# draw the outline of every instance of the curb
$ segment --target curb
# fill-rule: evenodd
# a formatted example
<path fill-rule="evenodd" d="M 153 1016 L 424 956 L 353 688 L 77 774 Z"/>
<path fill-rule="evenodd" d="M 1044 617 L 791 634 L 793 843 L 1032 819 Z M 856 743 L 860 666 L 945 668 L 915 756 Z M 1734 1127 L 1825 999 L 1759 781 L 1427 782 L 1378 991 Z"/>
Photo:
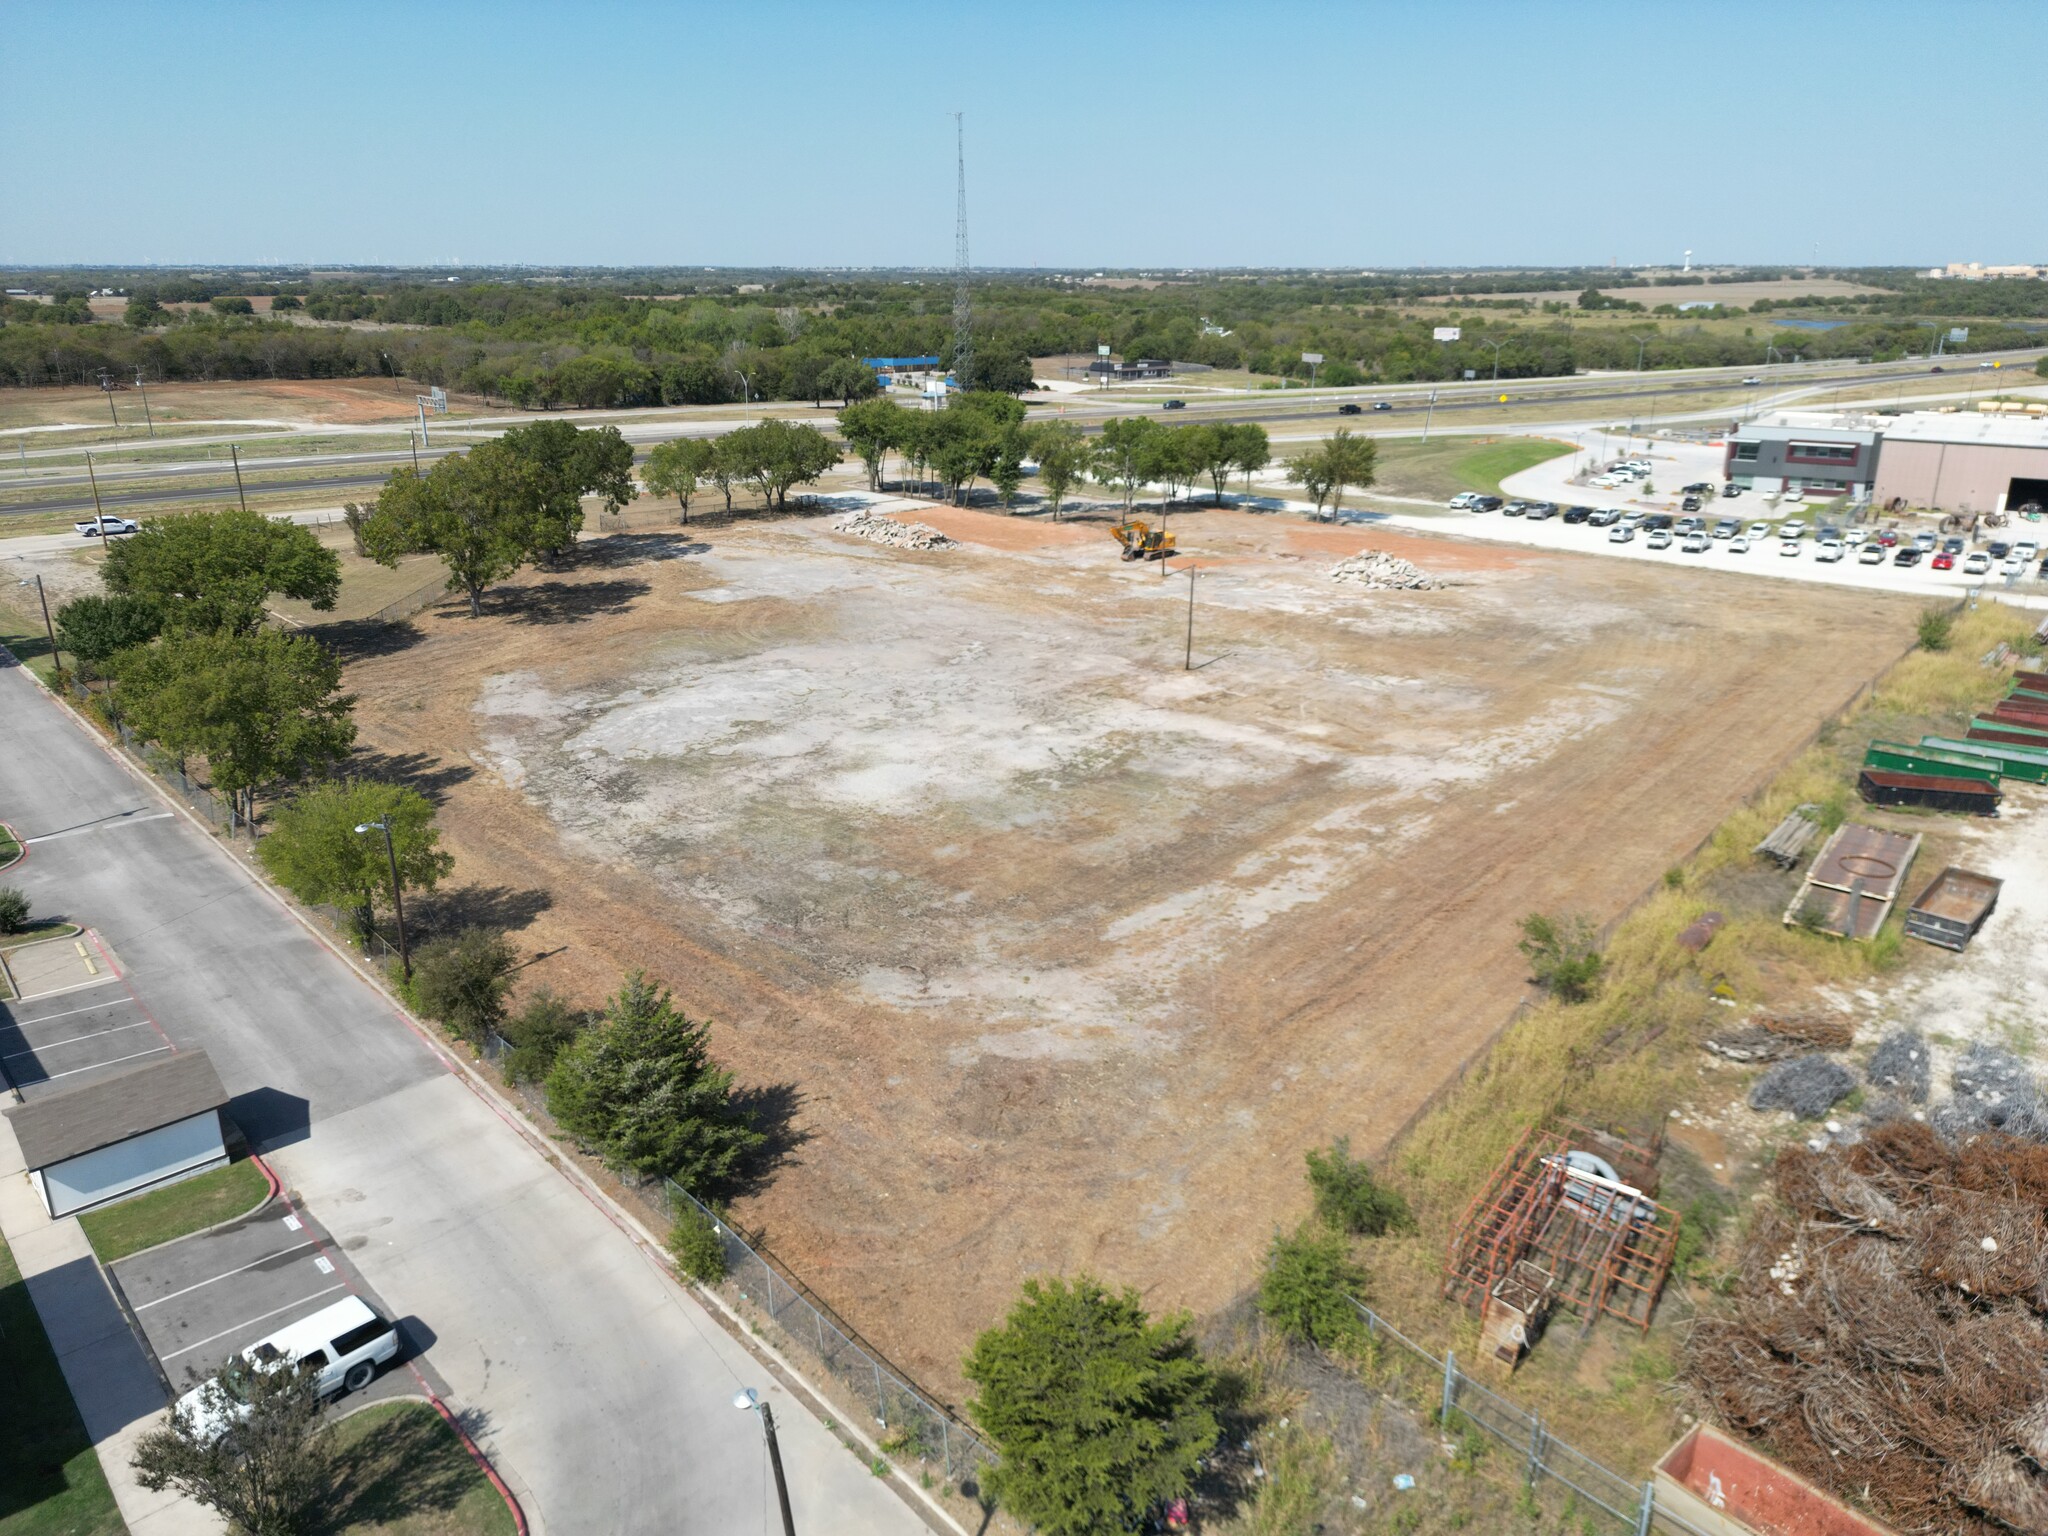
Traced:
<path fill-rule="evenodd" d="M 29 854 L 29 847 L 16 828 L 3 819 L 0 819 L 0 830 L 4 830 L 14 842 L 17 850 L 14 856 L 0 865 L 1 873 L 26 860 Z"/>

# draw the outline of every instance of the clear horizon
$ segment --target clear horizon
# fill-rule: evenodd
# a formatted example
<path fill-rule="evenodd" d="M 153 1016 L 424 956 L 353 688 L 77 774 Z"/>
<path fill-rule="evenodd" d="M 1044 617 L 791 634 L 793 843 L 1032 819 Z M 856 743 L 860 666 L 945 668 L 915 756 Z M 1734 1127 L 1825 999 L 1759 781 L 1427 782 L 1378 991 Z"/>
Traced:
<path fill-rule="evenodd" d="M 954 252 L 954 107 L 965 109 L 970 241 L 977 268 L 1057 271 L 1680 266 L 1885 266 L 2048 261 L 2048 212 L 2012 176 L 2048 127 L 2037 95 L 1987 98 L 1986 123 L 1958 137 L 1956 81 L 1990 80 L 1998 63 L 2048 52 L 2048 8 L 2015 0 L 1649 7 L 1594 0 L 1536 5 L 1460 0 L 1417 9 L 1381 4 L 1056 4 L 1025 14 L 972 3 L 942 13 L 905 6 L 506 4 L 407 9 L 374 1 L 344 11 L 221 4 L 202 13 L 128 3 L 14 8 L 0 70 L 0 236 L 9 266 L 947 268 Z"/>

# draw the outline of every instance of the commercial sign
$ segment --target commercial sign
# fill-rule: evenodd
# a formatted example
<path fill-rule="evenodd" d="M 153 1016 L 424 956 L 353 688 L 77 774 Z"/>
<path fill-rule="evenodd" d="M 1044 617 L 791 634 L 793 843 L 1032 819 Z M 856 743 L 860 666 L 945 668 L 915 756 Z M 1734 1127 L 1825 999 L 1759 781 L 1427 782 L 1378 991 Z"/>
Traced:
<path fill-rule="evenodd" d="M 1320 365 L 1324 360 L 1324 355 L 1320 353 L 1303 352 L 1300 361 L 1311 366 Z"/>
<path fill-rule="evenodd" d="M 1453 326 L 1440 326 L 1433 329 L 1433 338 L 1440 342 L 1454 342 L 1459 340 L 1461 336 L 1461 327 Z"/>
<path fill-rule="evenodd" d="M 1968 341 L 1969 331 L 1967 327 L 1955 327 L 1948 330 L 1948 342 L 1960 344 Z"/>

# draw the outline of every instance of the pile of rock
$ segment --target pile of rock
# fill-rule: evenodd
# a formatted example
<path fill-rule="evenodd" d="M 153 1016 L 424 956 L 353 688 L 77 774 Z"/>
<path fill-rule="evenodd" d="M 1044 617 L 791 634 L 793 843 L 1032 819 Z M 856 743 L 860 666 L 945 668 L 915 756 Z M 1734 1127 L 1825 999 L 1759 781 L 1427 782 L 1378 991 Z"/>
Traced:
<path fill-rule="evenodd" d="M 1337 564 L 1328 573 L 1331 579 L 1376 590 L 1434 590 L 1442 588 L 1445 584 L 1404 559 L 1373 550 L 1365 550 Z"/>
<path fill-rule="evenodd" d="M 900 522 L 864 508 L 840 517 L 831 524 L 832 530 L 896 548 L 927 550 L 952 547 L 955 542 L 937 530 L 919 523 Z"/>

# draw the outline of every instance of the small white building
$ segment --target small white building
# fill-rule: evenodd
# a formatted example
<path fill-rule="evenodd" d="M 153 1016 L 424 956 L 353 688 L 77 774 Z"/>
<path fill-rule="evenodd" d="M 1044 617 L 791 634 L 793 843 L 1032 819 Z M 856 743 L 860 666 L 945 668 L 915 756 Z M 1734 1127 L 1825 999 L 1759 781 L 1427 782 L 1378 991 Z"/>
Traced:
<path fill-rule="evenodd" d="M 124 1069 L 7 1109 L 32 1184 L 52 1217 L 64 1217 L 227 1163 L 222 1110 L 229 1099 L 205 1051 L 189 1050 Z"/>

